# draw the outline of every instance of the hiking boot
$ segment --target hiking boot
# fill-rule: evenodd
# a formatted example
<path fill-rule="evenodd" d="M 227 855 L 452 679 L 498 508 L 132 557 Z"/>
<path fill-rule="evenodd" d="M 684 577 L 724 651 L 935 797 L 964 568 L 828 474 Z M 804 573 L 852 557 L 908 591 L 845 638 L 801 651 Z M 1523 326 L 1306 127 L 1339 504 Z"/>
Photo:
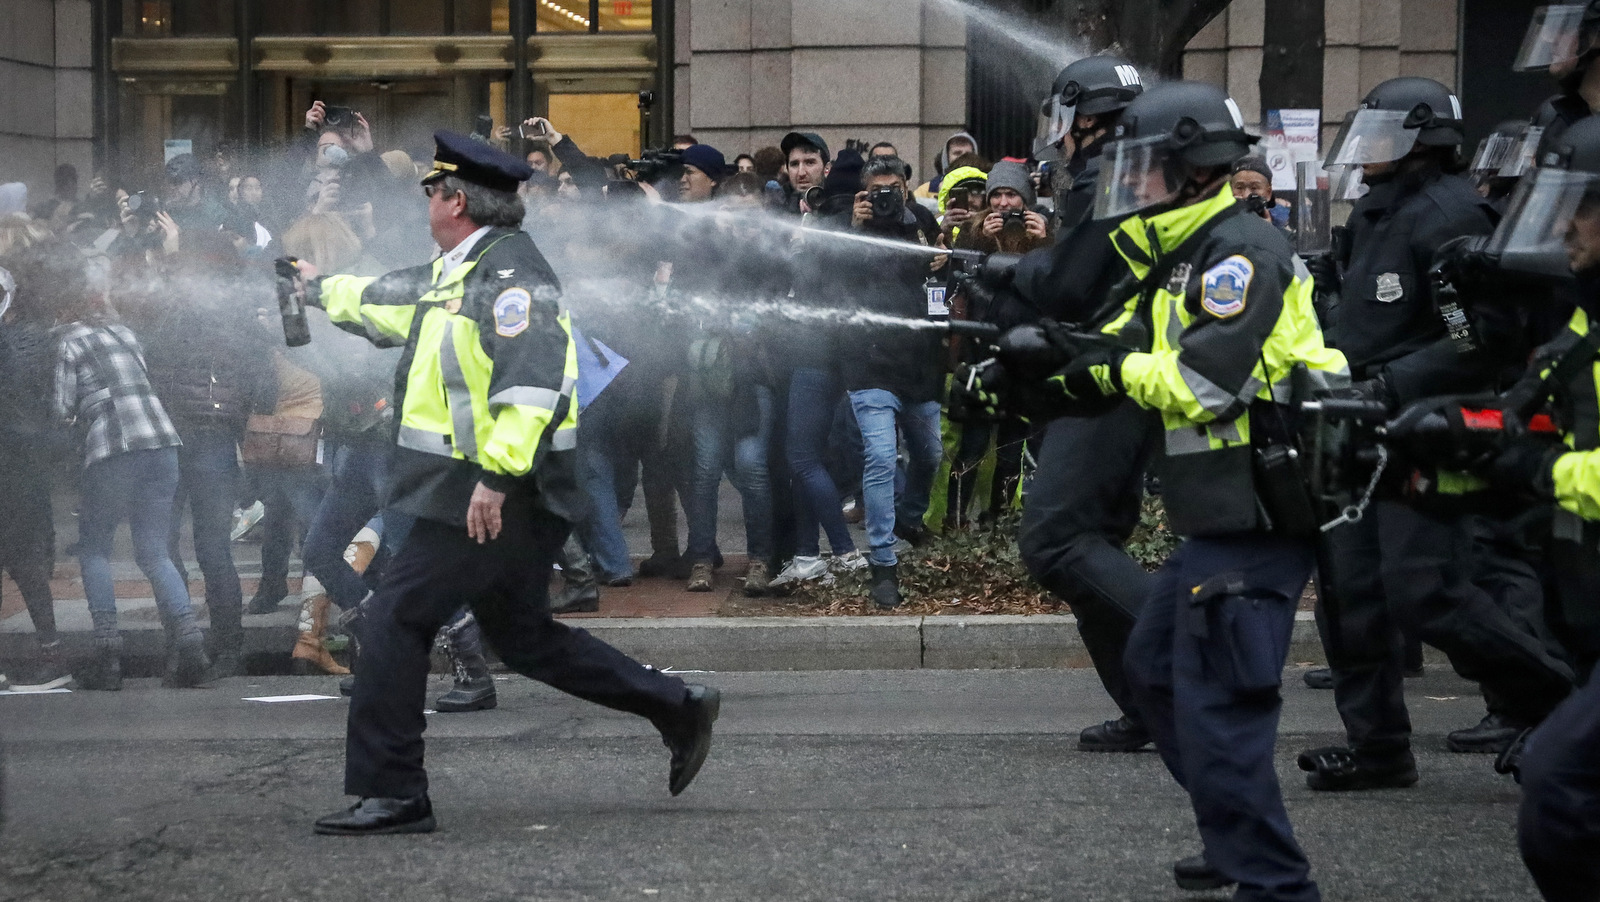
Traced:
<path fill-rule="evenodd" d="M 14 674 L 10 682 L 10 692 L 42 692 L 67 686 L 73 679 L 72 673 L 65 663 L 61 653 L 59 641 L 40 647 L 38 658 L 20 672 Z"/>
<path fill-rule="evenodd" d="M 1078 750 L 1100 752 L 1135 752 L 1150 744 L 1152 740 L 1147 730 L 1140 724 L 1125 716 L 1084 729 L 1079 735 Z"/>
<path fill-rule="evenodd" d="M 1178 888 L 1187 891 L 1200 892 L 1221 889 L 1235 885 L 1237 882 L 1227 877 L 1213 867 L 1202 854 L 1185 857 L 1175 862 L 1173 866 L 1174 879 Z"/>
<path fill-rule="evenodd" d="M 1314 668 L 1306 672 L 1303 676 L 1303 680 L 1306 686 L 1312 689 L 1323 690 L 1332 690 L 1334 686 L 1334 678 L 1330 668 Z"/>
<path fill-rule="evenodd" d="M 292 653 L 291 670 L 297 675 L 310 675 L 320 673 L 334 675 L 344 675 L 350 673 L 349 669 L 338 663 L 331 654 L 325 642 L 332 600 L 325 594 L 320 593 L 302 601 L 298 624 L 298 634 Z"/>
<path fill-rule="evenodd" d="M 688 575 L 687 570 L 687 563 L 679 554 L 671 554 L 655 553 L 640 563 L 638 567 L 638 573 L 641 578 L 661 577 L 674 578 L 684 578 Z M 680 570 L 684 575 L 679 576 Z"/>
<path fill-rule="evenodd" d="M 928 544 L 932 539 L 932 533 L 920 523 L 901 523 L 897 522 L 893 531 L 894 535 L 904 540 L 914 548 Z"/>
<path fill-rule="evenodd" d="M 896 608 L 905 601 L 898 587 L 896 565 L 885 565 L 870 564 L 871 578 L 870 596 L 875 607 L 884 610 Z"/>
<path fill-rule="evenodd" d="M 73 672 L 73 680 L 81 690 L 92 690 L 115 691 L 122 689 L 122 677 L 120 665 L 121 638 L 109 639 L 95 639 L 93 652 L 89 658 L 80 662 Z"/>
<path fill-rule="evenodd" d="M 1301 770 L 1309 772 L 1306 781 L 1309 788 L 1320 791 L 1357 791 L 1390 788 L 1405 788 L 1415 785 L 1419 779 L 1412 753 L 1408 750 L 1381 756 L 1362 755 L 1347 747 L 1325 747 L 1302 752 L 1296 761 Z"/>
<path fill-rule="evenodd" d="M 842 555 L 836 555 L 830 559 L 829 564 L 831 570 L 837 574 L 847 574 L 856 573 L 868 569 L 869 563 L 865 555 L 857 549 Z"/>
<path fill-rule="evenodd" d="M 1476 726 L 1450 732 L 1447 737 L 1447 746 L 1452 753 L 1492 753 L 1497 755 L 1505 751 L 1518 736 L 1528 729 L 1529 725 L 1511 719 L 1503 715 L 1490 712 Z"/>
<path fill-rule="evenodd" d="M 201 685 L 206 679 L 211 663 L 203 648 L 203 640 L 197 635 L 181 638 L 176 641 L 169 652 L 168 667 L 162 682 L 164 688 L 191 688 Z"/>
<path fill-rule="evenodd" d="M 711 562 L 698 562 L 693 564 L 688 580 L 686 590 L 690 592 L 712 592 L 713 566 Z"/>
<path fill-rule="evenodd" d="M 497 706 L 496 690 L 484 654 L 480 630 L 474 616 L 469 613 L 456 625 L 445 630 L 441 636 L 445 651 L 451 662 L 454 675 L 454 687 L 435 701 L 435 709 L 443 713 L 455 713 L 491 709 Z"/>
<path fill-rule="evenodd" d="M 743 593 L 746 597 L 760 597 L 768 593 L 769 585 L 769 576 L 767 563 L 758 560 L 749 562 L 744 580 Z"/>
<path fill-rule="evenodd" d="M 791 588 L 796 584 L 822 578 L 830 573 L 830 565 L 819 556 L 796 556 L 770 581 L 769 587 L 774 590 Z"/>
<path fill-rule="evenodd" d="M 584 612 L 595 612 L 599 611 L 600 595 L 597 585 L 580 586 L 564 584 L 562 590 L 552 599 L 550 610 L 552 614 L 566 614 Z"/>

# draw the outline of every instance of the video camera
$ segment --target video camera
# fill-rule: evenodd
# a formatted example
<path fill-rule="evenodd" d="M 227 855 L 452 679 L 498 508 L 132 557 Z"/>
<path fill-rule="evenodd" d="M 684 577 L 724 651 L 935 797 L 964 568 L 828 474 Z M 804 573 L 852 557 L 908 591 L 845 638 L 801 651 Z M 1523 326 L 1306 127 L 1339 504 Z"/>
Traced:
<path fill-rule="evenodd" d="M 639 181 L 652 183 L 665 179 L 672 179 L 682 175 L 683 155 L 681 151 L 666 149 L 651 149 L 644 152 L 641 159 L 628 161 L 623 165 Z"/>

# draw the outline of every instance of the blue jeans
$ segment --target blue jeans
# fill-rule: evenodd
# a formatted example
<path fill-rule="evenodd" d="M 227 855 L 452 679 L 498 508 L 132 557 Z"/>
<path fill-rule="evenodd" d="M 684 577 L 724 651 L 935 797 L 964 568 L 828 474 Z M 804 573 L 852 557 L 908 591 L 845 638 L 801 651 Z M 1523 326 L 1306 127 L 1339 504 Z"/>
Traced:
<path fill-rule="evenodd" d="M 617 477 L 620 465 L 633 459 L 629 452 L 628 437 L 624 435 L 627 407 L 634 400 L 620 391 L 614 390 L 601 394 L 579 416 L 578 458 L 582 484 L 590 499 L 590 516 L 576 526 L 583 544 L 601 573 L 602 581 L 630 577 L 633 571 L 631 558 L 621 524 L 622 516 L 618 498 Z"/>
<path fill-rule="evenodd" d="M 869 562 L 882 566 L 896 565 L 894 529 L 897 521 L 919 526 L 930 504 L 931 487 L 943 457 L 940 429 L 940 402 L 932 401 L 906 404 L 894 393 L 880 388 L 849 392 L 850 401 L 862 434 L 864 462 L 862 488 L 866 530 L 871 549 Z M 897 502 L 895 489 L 898 457 L 897 422 L 903 431 L 910 460 L 906 471 L 904 489 Z"/>
<path fill-rule="evenodd" d="M 179 482 L 172 519 L 169 547 L 172 561 L 182 575 L 184 569 L 178 547 L 178 538 L 182 507 L 187 503 L 191 516 L 195 557 L 204 578 L 206 603 L 209 610 L 214 650 L 237 650 L 243 642 L 241 582 L 232 556 L 231 529 L 239 478 L 236 440 L 232 434 L 195 431 L 178 450 Z"/>
<path fill-rule="evenodd" d="M 85 591 L 97 637 L 115 637 L 117 618 L 110 560 L 115 530 L 124 519 L 130 524 L 136 563 L 150 583 L 163 621 L 176 636 L 197 633 L 187 586 L 171 560 L 168 545 L 179 474 L 177 448 L 119 453 L 89 465 L 83 472 L 79 528 L 79 559 Z"/>
<path fill-rule="evenodd" d="M 326 475 L 321 467 L 293 467 L 253 466 L 252 474 L 265 510 L 261 526 L 264 536 L 261 548 L 262 574 L 260 584 L 264 591 L 271 588 L 286 595 L 289 558 L 297 535 L 303 536 L 315 518 L 322 499 Z"/>
<path fill-rule="evenodd" d="M 758 385 L 749 388 L 756 406 L 757 424 L 753 434 L 735 435 L 736 424 L 729 419 L 729 403 L 700 399 L 694 404 L 691 426 L 694 443 L 693 494 L 686 509 L 689 530 L 688 556 L 692 562 L 711 562 L 716 555 L 718 491 L 723 473 L 727 472 L 742 500 L 749 561 L 767 561 L 772 556 L 772 532 L 770 486 L 767 462 L 767 450 L 772 427 L 772 400 L 770 387 Z"/>
<path fill-rule="evenodd" d="M 352 538 L 381 510 L 387 478 L 390 451 L 388 445 L 362 445 L 340 447 L 335 456 L 331 482 L 304 538 L 303 555 L 306 568 L 321 584 L 331 600 L 343 610 L 357 604 L 368 594 L 369 584 L 343 557 Z M 383 511 L 382 534 L 383 556 L 391 556 L 404 539 L 415 519 L 395 511 Z"/>
<path fill-rule="evenodd" d="M 802 368 L 794 371 L 790 382 L 786 436 L 787 459 L 791 469 L 797 530 L 796 551 L 797 555 L 814 557 L 820 555 L 819 526 L 825 532 L 834 555 L 842 555 L 855 551 L 855 546 L 842 513 L 840 492 L 826 464 L 826 454 L 836 405 L 843 391 L 825 370 Z"/>

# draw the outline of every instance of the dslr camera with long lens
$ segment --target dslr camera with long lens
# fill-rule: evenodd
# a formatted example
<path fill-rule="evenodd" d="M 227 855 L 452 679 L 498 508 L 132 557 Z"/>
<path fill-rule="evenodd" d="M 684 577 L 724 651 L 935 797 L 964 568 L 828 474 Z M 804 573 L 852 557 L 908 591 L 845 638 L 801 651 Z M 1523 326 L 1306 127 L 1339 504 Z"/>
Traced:
<path fill-rule="evenodd" d="M 868 200 L 872 209 L 871 217 L 873 222 L 884 224 L 898 223 L 902 218 L 906 208 L 904 194 L 900 189 L 889 185 L 872 189 L 868 193 Z"/>

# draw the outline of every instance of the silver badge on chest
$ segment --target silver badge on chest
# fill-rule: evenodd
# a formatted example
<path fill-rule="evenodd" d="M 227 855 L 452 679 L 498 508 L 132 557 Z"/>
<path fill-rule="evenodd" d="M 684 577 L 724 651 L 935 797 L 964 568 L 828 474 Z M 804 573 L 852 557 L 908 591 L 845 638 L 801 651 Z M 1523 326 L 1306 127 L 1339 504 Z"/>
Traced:
<path fill-rule="evenodd" d="M 1384 273 L 1377 276 L 1375 297 L 1377 301 L 1385 303 L 1393 303 L 1403 299 L 1404 291 L 1400 277 L 1397 273 Z"/>
<path fill-rule="evenodd" d="M 1189 262 L 1181 262 L 1175 267 L 1165 287 L 1166 292 L 1173 295 L 1182 295 L 1186 293 L 1187 287 L 1192 275 L 1193 268 Z"/>

